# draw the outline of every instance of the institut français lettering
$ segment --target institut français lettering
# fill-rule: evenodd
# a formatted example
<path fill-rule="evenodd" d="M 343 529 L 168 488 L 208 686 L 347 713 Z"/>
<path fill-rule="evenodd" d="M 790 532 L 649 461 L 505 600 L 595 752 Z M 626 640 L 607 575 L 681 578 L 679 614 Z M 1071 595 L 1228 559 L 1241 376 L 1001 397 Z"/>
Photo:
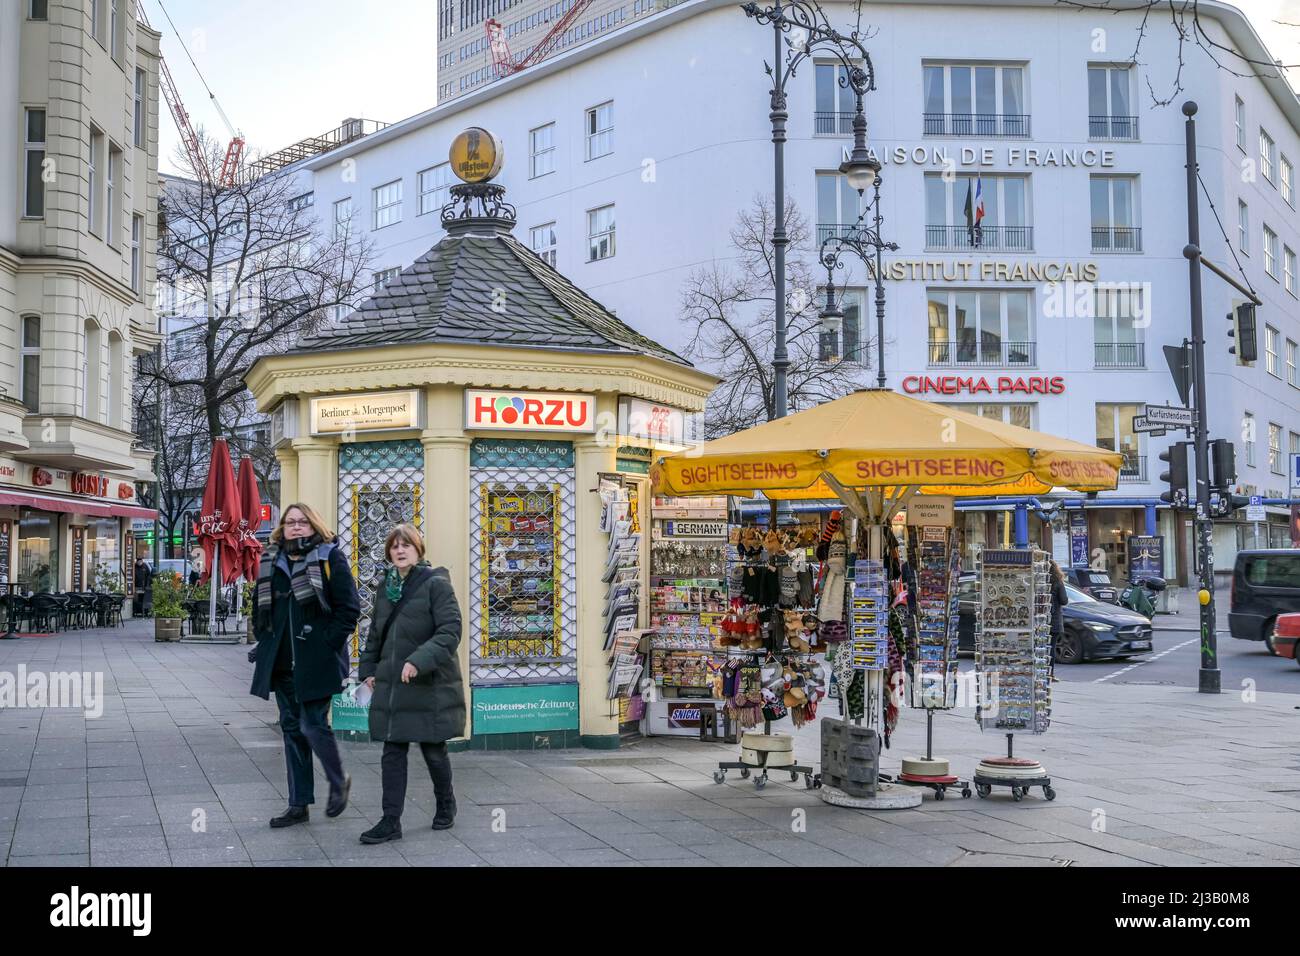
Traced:
<path fill-rule="evenodd" d="M 883 275 L 886 280 L 900 281 L 989 282 L 1043 282 L 1050 283 L 1076 281 L 1091 282 L 1097 281 L 1098 271 L 1096 262 L 1028 261 L 988 261 L 894 260 L 883 263 Z M 874 264 L 868 261 L 868 273 L 874 277 Z"/>

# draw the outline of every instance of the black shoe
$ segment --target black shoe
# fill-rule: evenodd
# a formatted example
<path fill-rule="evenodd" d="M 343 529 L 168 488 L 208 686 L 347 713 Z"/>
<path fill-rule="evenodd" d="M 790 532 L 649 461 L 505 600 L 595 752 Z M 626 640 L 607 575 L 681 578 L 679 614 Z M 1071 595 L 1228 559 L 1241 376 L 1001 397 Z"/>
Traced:
<path fill-rule="evenodd" d="M 282 815 L 271 819 L 270 828 L 282 828 L 309 821 L 309 811 L 306 806 L 298 807 L 290 805 Z"/>
<path fill-rule="evenodd" d="M 379 822 L 369 830 L 360 835 L 361 844 L 378 844 L 403 838 L 399 819 L 384 815 Z"/>
<path fill-rule="evenodd" d="M 341 788 L 336 794 L 332 792 L 326 809 L 327 817 L 334 818 L 341 814 L 347 807 L 351 784 L 351 778 L 349 774 L 345 779 Z"/>
<path fill-rule="evenodd" d="M 432 830 L 444 830 L 452 827 L 456 813 L 456 803 L 454 797 L 449 797 L 437 800 L 437 811 L 432 823 Z"/>

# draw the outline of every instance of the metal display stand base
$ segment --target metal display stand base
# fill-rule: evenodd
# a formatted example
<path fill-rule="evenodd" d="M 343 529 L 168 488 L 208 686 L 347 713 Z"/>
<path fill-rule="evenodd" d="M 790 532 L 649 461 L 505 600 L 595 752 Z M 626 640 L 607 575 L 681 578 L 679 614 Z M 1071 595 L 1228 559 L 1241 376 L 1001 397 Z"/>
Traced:
<path fill-rule="evenodd" d="M 961 781 L 956 775 L 931 776 L 900 773 L 896 779 L 897 784 L 914 787 L 928 787 L 934 791 L 936 800 L 944 800 L 949 787 L 960 790 L 963 798 L 970 798 L 972 793 L 970 781 Z"/>
<path fill-rule="evenodd" d="M 824 786 L 819 789 L 819 795 L 824 802 L 830 805 L 871 810 L 904 809 L 919 807 L 922 802 L 922 794 L 916 790 L 889 783 L 879 783 L 874 797 L 863 797 L 851 796 L 836 788 L 829 786 Z"/>
<path fill-rule="evenodd" d="M 1007 756 L 1003 758 L 987 758 L 980 763 L 973 778 L 977 795 L 981 798 L 989 797 L 994 787 L 1006 787 L 1010 789 L 1014 800 L 1019 803 L 1032 787 L 1041 787 L 1045 798 L 1049 801 L 1054 800 L 1056 795 L 1046 771 L 1038 761 L 1014 757 L 1013 750 L 1014 734 L 1007 733 Z"/>
<path fill-rule="evenodd" d="M 768 779 L 768 770 L 766 766 L 766 753 L 764 753 L 764 764 L 752 765 L 736 761 L 718 763 L 718 769 L 713 774 L 713 779 L 716 784 L 724 784 L 728 769 L 739 769 L 742 779 L 748 779 L 755 772 L 754 783 L 755 789 L 760 790 L 766 786 Z M 804 777 L 805 789 L 818 789 L 822 787 L 821 776 L 815 772 L 815 768 L 796 764 L 794 765 L 772 768 L 772 773 L 789 772 L 791 782 L 796 781 L 801 773 Z"/>
<path fill-rule="evenodd" d="M 924 758 L 905 758 L 902 762 L 902 771 L 895 779 L 900 785 L 919 787 L 928 787 L 934 791 L 936 800 L 944 800 L 949 787 L 960 789 L 963 798 L 970 798 L 971 794 L 970 782 L 960 780 L 957 776 L 949 774 L 949 763 L 946 758 L 935 758 L 932 753 L 934 709 L 926 707 L 927 729 L 926 754 Z"/>

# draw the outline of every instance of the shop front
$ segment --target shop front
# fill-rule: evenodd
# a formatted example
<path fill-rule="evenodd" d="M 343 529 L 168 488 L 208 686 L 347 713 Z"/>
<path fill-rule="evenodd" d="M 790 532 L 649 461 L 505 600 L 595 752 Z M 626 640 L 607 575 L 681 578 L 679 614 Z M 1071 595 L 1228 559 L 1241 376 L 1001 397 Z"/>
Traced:
<path fill-rule="evenodd" d="M 131 520 L 153 519 L 155 512 L 137 504 L 132 479 L 97 473 L 50 468 L 0 456 L 0 588 L 22 594 L 91 591 L 131 593 L 134 587 L 135 538 L 130 532 Z"/>
<path fill-rule="evenodd" d="M 649 456 L 657 449 L 679 449 L 684 435 L 665 423 L 695 420 L 717 380 L 626 326 L 513 239 L 510 207 L 483 201 L 483 189 L 453 189 L 464 215 L 443 214 L 448 236 L 356 312 L 287 353 L 258 360 L 247 380 L 260 408 L 272 414 L 272 437 L 281 471 L 279 507 L 298 500 L 310 503 L 335 527 L 358 580 L 363 615 L 352 643 L 353 661 L 370 630 L 370 613 L 386 560 L 382 542 L 392 526 L 407 521 L 422 529 L 430 563 L 448 568 L 462 611 L 461 661 L 470 713 L 464 746 L 486 749 L 618 746 L 620 707 L 609 698 L 610 531 L 602 526 L 601 480 L 622 474 L 632 486 L 645 485 Z M 643 621 L 640 550 L 647 542 L 632 538 L 635 586 L 623 589 Z M 670 431 L 634 427 L 627 414 L 633 407 Z M 365 730 L 364 710 L 352 708 L 358 723 L 342 729 Z"/>

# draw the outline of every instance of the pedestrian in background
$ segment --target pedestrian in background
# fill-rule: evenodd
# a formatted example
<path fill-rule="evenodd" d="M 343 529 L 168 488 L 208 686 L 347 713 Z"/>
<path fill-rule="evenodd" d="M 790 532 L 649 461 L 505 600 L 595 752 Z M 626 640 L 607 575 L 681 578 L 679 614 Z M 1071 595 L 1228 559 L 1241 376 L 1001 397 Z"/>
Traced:
<path fill-rule="evenodd" d="M 261 559 L 255 593 L 254 628 L 257 643 L 249 656 L 256 664 L 250 693 L 267 700 L 273 690 L 280 713 L 288 775 L 289 807 L 269 824 L 275 829 L 309 821 L 308 806 L 314 803 L 313 752 L 320 761 L 330 786 L 326 815 L 335 818 L 346 808 L 352 779 L 344 774 L 339 749 L 328 720 L 332 696 L 340 692 L 350 667 L 346 644 L 359 618 L 360 602 L 348 561 L 337 544 L 335 535 L 311 507 L 299 502 L 286 507 Z"/>
<path fill-rule="evenodd" d="M 1050 563 L 1051 615 L 1051 656 L 1050 667 L 1051 681 L 1055 682 L 1059 680 L 1055 674 L 1056 655 L 1058 644 L 1064 633 L 1063 614 L 1062 609 L 1068 602 L 1063 571 L 1054 559 Z"/>
<path fill-rule="evenodd" d="M 466 705 L 458 653 L 462 624 L 460 611 L 446 567 L 432 568 L 424 559 L 424 538 L 412 524 L 401 524 L 392 530 L 384 543 L 389 566 L 377 597 L 370 631 L 360 659 L 358 675 L 372 691 L 369 713 L 370 739 L 384 742 L 382 757 L 382 819 L 359 838 L 363 844 L 375 844 L 402 838 L 400 820 L 407 794 L 409 744 L 418 743 L 435 790 L 436 812 L 431 827 L 436 830 L 451 828 L 456 813 L 451 766 L 445 741 L 464 735 Z"/>
<path fill-rule="evenodd" d="M 133 601 L 133 614 L 138 617 L 143 616 L 151 607 L 151 601 L 150 588 L 153 572 L 151 567 L 143 555 L 136 560 L 133 574 L 135 591 Z"/>

